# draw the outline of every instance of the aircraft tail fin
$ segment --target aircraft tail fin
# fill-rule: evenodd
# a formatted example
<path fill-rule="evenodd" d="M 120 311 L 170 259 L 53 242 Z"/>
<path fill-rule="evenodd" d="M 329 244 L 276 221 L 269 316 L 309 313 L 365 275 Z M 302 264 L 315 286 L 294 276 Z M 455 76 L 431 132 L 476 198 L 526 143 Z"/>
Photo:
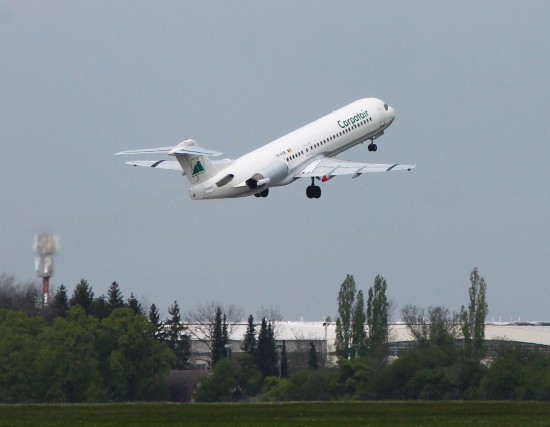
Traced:
<path fill-rule="evenodd" d="M 175 156 L 184 171 L 186 176 L 192 185 L 201 183 L 207 180 L 216 174 L 220 169 L 220 165 L 210 160 L 209 156 L 218 156 L 222 153 L 199 147 L 195 141 L 191 139 L 187 139 L 182 142 L 170 150 L 168 154 Z"/>
<path fill-rule="evenodd" d="M 195 141 L 191 139 L 187 139 L 175 146 L 133 150 L 125 151 L 117 153 L 114 155 L 153 154 L 167 153 L 172 156 L 175 156 L 180 165 L 191 184 L 197 184 L 205 181 L 214 175 L 225 166 L 227 166 L 229 159 L 216 162 L 211 161 L 208 156 L 218 156 L 222 154 L 221 152 L 199 147 Z M 139 165 L 145 165 L 138 162 L 130 162 L 130 164 Z M 151 165 L 159 165 L 154 161 Z"/>

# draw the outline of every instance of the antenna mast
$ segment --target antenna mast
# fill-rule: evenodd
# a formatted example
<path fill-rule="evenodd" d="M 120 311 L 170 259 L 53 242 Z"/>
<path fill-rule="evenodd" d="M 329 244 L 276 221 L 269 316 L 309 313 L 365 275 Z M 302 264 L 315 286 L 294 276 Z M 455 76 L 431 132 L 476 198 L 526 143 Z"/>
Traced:
<path fill-rule="evenodd" d="M 54 269 L 53 258 L 59 246 L 59 237 L 45 233 L 42 234 L 35 236 L 33 248 L 36 255 L 35 260 L 35 267 L 38 277 L 42 277 L 43 293 L 43 304 L 45 307 L 48 303 L 49 287 L 49 280 L 53 273 Z"/>

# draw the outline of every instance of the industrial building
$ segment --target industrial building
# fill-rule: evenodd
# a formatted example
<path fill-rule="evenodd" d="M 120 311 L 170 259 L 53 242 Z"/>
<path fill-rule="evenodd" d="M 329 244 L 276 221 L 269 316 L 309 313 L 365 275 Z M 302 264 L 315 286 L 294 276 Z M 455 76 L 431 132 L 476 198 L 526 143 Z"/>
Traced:
<path fill-rule="evenodd" d="M 335 322 L 278 321 L 273 323 L 276 340 L 280 347 L 284 340 L 289 361 L 290 368 L 298 369 L 307 366 L 307 353 L 309 349 L 309 343 L 313 342 L 319 354 L 319 360 L 330 365 L 336 362 L 335 347 Z M 550 322 L 521 322 L 487 322 L 485 329 L 485 339 L 490 347 L 497 342 L 505 341 L 540 349 L 550 353 Z M 390 325 L 390 336 L 389 351 L 390 357 L 398 357 L 399 353 L 416 345 L 414 340 L 404 323 L 397 322 Z M 208 369 L 210 361 L 210 350 L 205 336 L 201 337 L 196 326 L 187 325 L 193 330 L 191 364 L 196 368 Z M 241 345 L 247 326 L 247 322 L 241 322 L 231 325 L 230 341 L 227 350 L 226 356 L 229 357 L 233 354 L 242 352 Z"/>

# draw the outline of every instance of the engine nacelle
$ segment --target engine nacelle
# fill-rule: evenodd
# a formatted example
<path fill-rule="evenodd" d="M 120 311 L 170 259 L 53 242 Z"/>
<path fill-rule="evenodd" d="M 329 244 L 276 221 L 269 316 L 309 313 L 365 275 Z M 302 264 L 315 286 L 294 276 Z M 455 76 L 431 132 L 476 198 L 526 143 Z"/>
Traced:
<path fill-rule="evenodd" d="M 249 188 L 253 190 L 266 185 L 275 183 L 286 177 L 288 173 L 289 169 L 287 163 L 281 160 L 276 160 L 270 164 L 266 167 L 261 170 L 261 172 L 256 173 L 250 178 L 246 180 L 246 184 Z"/>

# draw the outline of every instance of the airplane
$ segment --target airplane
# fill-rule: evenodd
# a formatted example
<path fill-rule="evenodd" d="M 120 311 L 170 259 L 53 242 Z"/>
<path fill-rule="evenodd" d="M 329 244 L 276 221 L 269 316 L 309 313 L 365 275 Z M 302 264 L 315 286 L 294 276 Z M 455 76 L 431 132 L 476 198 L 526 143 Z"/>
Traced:
<path fill-rule="evenodd" d="M 416 165 L 359 163 L 335 159 L 334 156 L 360 143 L 369 141 L 368 150 L 372 152 L 377 151 L 376 141 L 394 121 L 395 115 L 394 109 L 383 101 L 376 98 L 365 98 L 353 102 L 283 136 L 236 159 L 213 160 L 209 157 L 221 156 L 221 152 L 200 147 L 193 139 L 186 139 L 176 146 L 124 151 L 114 155 L 139 154 L 168 154 L 177 160 L 142 160 L 125 162 L 130 165 L 181 171 L 187 177 L 191 185 L 189 191 L 190 198 L 194 200 L 231 198 L 249 196 L 264 198 L 268 196 L 270 188 L 287 185 L 300 178 L 311 178 L 311 184 L 306 189 L 306 196 L 310 199 L 318 199 L 321 195 L 321 187 L 315 184 L 315 179 L 324 183 L 336 176 L 349 175 L 355 178 L 365 173 L 414 169 Z"/>

